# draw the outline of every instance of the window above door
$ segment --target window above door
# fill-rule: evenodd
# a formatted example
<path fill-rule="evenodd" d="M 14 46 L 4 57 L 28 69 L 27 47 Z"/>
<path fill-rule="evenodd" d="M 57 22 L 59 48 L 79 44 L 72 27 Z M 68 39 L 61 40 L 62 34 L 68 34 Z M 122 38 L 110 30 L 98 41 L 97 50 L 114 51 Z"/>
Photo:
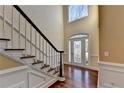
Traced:
<path fill-rule="evenodd" d="M 72 22 L 85 17 L 88 16 L 88 5 L 69 5 L 68 8 L 68 22 Z"/>

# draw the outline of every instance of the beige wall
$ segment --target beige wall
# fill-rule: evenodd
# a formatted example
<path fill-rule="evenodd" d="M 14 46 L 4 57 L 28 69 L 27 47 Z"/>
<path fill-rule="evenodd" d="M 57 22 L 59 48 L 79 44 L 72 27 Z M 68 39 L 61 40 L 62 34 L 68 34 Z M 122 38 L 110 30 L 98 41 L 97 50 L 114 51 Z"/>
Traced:
<path fill-rule="evenodd" d="M 63 50 L 63 13 L 62 6 L 52 5 L 29 5 L 23 6 L 25 5 L 21 6 L 20 6 L 24 11 L 33 21 L 40 29 L 46 36 L 59 50 Z"/>
<path fill-rule="evenodd" d="M 63 10 L 64 8 L 64 47 L 65 55 L 64 59 L 66 63 L 68 60 L 68 38 L 73 35 L 79 33 L 89 33 L 90 37 L 90 52 L 91 64 L 95 66 L 96 66 L 98 58 L 99 52 L 99 34 L 98 19 L 98 6 L 89 6 L 89 16 L 74 22 L 70 23 L 67 22 L 68 19 L 67 6 L 64 6 Z"/>
<path fill-rule="evenodd" d="M 124 63 L 124 51 L 123 53 L 124 47 L 124 6 L 100 6 L 100 61 L 106 61 L 111 62 Z M 109 52 L 109 56 L 104 56 L 104 51 L 108 51 Z"/>

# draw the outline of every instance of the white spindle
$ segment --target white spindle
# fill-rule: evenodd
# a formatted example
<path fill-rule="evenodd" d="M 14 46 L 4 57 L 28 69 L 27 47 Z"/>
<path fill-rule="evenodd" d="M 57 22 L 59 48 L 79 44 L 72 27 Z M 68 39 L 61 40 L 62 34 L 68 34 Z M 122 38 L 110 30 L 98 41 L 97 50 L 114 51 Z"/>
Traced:
<path fill-rule="evenodd" d="M 35 55 L 37 59 L 37 47 L 36 49 L 37 45 L 37 32 L 35 30 Z"/>
<path fill-rule="evenodd" d="M 44 39 L 42 37 L 42 47 L 43 55 L 42 53 L 43 63 L 44 61 Z"/>
<path fill-rule="evenodd" d="M 27 39 L 26 41 L 27 37 L 26 33 L 27 25 L 27 21 L 25 19 L 25 53 L 26 55 L 27 43 Z"/>
<path fill-rule="evenodd" d="M 3 38 L 5 35 L 5 5 L 3 5 Z"/>
<path fill-rule="evenodd" d="M 30 25 L 30 43 L 31 41 L 30 46 L 30 55 L 32 55 L 32 43 L 31 45 L 32 41 L 32 25 Z"/>
<path fill-rule="evenodd" d="M 47 60 L 48 56 L 47 58 L 47 41 L 46 44 L 46 65 L 48 63 Z"/>
<path fill-rule="evenodd" d="M 40 53 L 41 49 L 41 37 L 39 33 L 39 60 L 41 60 L 41 51 Z"/>
<path fill-rule="evenodd" d="M 20 40 L 21 35 L 20 34 L 21 34 L 20 29 L 21 22 L 20 21 L 21 20 L 20 17 L 21 16 L 19 12 L 19 42 L 18 41 L 19 45 L 19 49 L 21 46 L 21 38 Z"/>
<path fill-rule="evenodd" d="M 13 35 L 14 23 L 13 16 L 14 14 L 13 9 L 13 5 L 12 7 L 12 11 L 11 22 L 12 26 L 11 27 L 11 46 L 13 49 Z"/>

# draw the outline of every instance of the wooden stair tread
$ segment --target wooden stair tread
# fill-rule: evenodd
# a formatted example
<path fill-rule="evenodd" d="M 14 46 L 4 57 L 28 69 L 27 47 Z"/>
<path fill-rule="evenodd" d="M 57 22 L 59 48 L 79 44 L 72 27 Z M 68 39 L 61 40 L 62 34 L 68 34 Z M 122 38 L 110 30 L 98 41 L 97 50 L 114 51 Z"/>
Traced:
<path fill-rule="evenodd" d="M 55 68 L 51 68 L 46 72 L 50 72 L 54 70 L 55 70 Z"/>
<path fill-rule="evenodd" d="M 39 61 L 39 60 L 36 62 L 32 63 L 32 65 L 43 63 L 43 61 Z"/>
<path fill-rule="evenodd" d="M 2 38 L 0 38 L 0 40 L 10 41 L 10 39 Z"/>
<path fill-rule="evenodd" d="M 51 65 L 44 64 L 44 66 L 49 67 Z"/>
<path fill-rule="evenodd" d="M 22 57 L 19 58 L 23 59 L 30 58 L 34 58 L 36 56 L 26 56 Z"/>
<path fill-rule="evenodd" d="M 49 67 L 51 65 L 43 64 L 45 65 L 40 68 L 43 69 Z"/>
<path fill-rule="evenodd" d="M 24 51 L 26 49 L 5 49 L 5 51 L 18 51 L 16 50 L 20 51 Z"/>

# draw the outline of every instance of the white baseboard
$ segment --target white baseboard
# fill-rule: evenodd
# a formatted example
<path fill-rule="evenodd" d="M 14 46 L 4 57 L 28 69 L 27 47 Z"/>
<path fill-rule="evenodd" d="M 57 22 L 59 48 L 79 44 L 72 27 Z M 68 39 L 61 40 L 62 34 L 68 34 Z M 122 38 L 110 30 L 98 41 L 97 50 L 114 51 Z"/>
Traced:
<path fill-rule="evenodd" d="M 100 70 L 96 67 L 89 66 L 85 66 L 78 64 L 70 63 L 64 62 L 64 64 L 67 64 L 77 66 L 82 67 L 93 70 L 99 71 Z"/>
<path fill-rule="evenodd" d="M 40 88 L 48 88 L 56 82 L 59 80 L 56 78 L 54 79 L 53 79 L 41 86 Z"/>

